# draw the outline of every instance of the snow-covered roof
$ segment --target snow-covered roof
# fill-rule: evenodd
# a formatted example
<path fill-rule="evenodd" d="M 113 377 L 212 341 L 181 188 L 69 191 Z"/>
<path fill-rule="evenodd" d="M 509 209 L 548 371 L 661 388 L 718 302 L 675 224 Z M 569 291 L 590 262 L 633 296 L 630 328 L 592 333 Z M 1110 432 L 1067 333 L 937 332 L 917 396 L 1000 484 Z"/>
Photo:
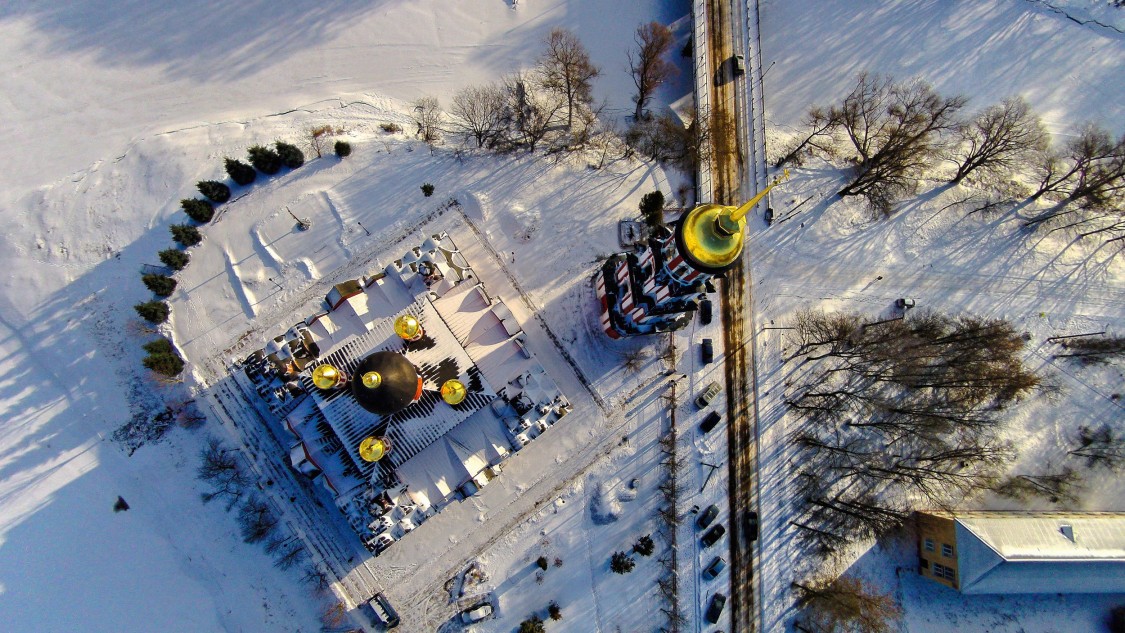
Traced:
<path fill-rule="evenodd" d="M 1065 593 L 1106 593 L 1125 592 L 1125 513 L 990 514 L 957 516 L 955 524 L 958 551 L 957 556 L 961 592 L 969 594 Z"/>

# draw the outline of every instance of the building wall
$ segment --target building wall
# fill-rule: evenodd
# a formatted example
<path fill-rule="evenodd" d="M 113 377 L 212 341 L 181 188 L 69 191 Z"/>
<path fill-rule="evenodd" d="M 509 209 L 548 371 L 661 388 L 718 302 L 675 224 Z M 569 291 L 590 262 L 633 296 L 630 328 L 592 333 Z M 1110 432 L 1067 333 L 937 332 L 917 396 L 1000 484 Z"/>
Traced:
<path fill-rule="evenodd" d="M 924 512 L 916 512 L 915 518 L 918 537 L 919 573 L 925 577 L 951 588 L 958 589 L 960 577 L 957 561 L 958 549 L 956 539 L 955 523 L 953 518 Z"/>

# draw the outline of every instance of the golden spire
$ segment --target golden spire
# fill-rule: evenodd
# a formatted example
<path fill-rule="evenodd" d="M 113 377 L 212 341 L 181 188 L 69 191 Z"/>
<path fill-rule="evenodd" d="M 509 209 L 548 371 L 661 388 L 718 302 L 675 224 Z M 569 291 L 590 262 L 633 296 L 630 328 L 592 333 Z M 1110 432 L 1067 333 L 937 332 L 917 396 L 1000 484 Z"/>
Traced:
<path fill-rule="evenodd" d="M 381 374 L 375 371 L 370 371 L 363 374 L 361 377 L 362 384 L 366 387 L 371 389 L 378 388 L 382 382 L 382 378 Z"/>
<path fill-rule="evenodd" d="M 344 374 L 332 365 L 326 363 L 315 368 L 312 373 L 312 381 L 317 388 L 325 390 L 336 388 L 345 381 Z"/>
<path fill-rule="evenodd" d="M 358 451 L 361 458 L 368 462 L 377 462 L 387 454 L 392 446 L 387 438 L 381 437 L 370 436 L 361 441 Z"/>
<path fill-rule="evenodd" d="M 424 332 L 422 327 L 417 318 L 409 314 L 404 314 L 396 319 L 394 325 L 394 329 L 397 335 L 403 339 L 409 341 L 416 340 L 422 336 Z"/>
<path fill-rule="evenodd" d="M 740 207 L 712 204 L 700 205 L 686 214 L 681 222 L 680 228 L 685 257 L 692 263 L 711 272 L 719 272 L 735 262 L 742 252 L 746 214 L 775 186 L 788 177 L 788 169 L 768 186 Z"/>
<path fill-rule="evenodd" d="M 463 402 L 467 395 L 467 390 L 463 383 L 456 379 L 449 379 L 441 386 L 441 395 L 444 401 L 449 405 L 454 406 Z"/>

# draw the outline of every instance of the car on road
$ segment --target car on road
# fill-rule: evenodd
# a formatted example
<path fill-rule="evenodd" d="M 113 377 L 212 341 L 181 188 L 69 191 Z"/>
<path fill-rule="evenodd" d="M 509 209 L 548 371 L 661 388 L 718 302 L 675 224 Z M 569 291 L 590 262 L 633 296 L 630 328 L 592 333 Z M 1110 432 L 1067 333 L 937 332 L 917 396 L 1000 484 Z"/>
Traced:
<path fill-rule="evenodd" d="M 758 514 L 752 511 L 747 514 L 745 522 L 746 522 L 746 532 L 750 541 L 754 541 L 757 540 L 759 531 L 758 520 Z"/>
<path fill-rule="evenodd" d="M 741 76 L 745 74 L 745 63 L 743 55 L 737 54 L 732 57 L 732 69 L 734 76 Z"/>
<path fill-rule="evenodd" d="M 705 548 L 714 545 L 725 533 L 725 527 L 721 524 L 713 527 L 706 533 L 705 533 L 701 539 L 701 543 Z"/>
<path fill-rule="evenodd" d="M 718 383 L 713 381 L 707 385 L 703 392 L 695 400 L 698 408 L 703 409 L 707 407 L 721 391 L 721 387 Z"/>
<path fill-rule="evenodd" d="M 718 505 L 712 504 L 705 509 L 699 516 L 696 522 L 698 528 L 703 529 L 709 526 L 718 514 Z"/>
<path fill-rule="evenodd" d="M 466 610 L 461 613 L 461 619 L 463 623 L 470 624 L 478 622 L 492 615 L 493 611 L 492 604 L 485 603 Z"/>
<path fill-rule="evenodd" d="M 712 302 L 708 299 L 703 299 L 699 305 L 700 323 L 704 325 L 709 324 L 712 320 Z"/>
<path fill-rule="evenodd" d="M 896 307 L 904 310 L 915 307 L 916 303 L 915 299 L 911 298 L 898 298 L 895 303 Z"/>
<path fill-rule="evenodd" d="M 704 364 L 708 364 L 712 362 L 714 357 L 713 350 L 713 341 L 709 338 L 704 338 L 701 343 L 702 357 L 702 361 Z"/>
<path fill-rule="evenodd" d="M 715 593 L 712 597 L 704 618 L 711 624 L 716 624 L 723 611 L 727 599 L 725 595 L 721 593 Z"/>
<path fill-rule="evenodd" d="M 725 560 L 721 556 L 716 556 L 702 572 L 702 577 L 706 580 L 712 580 L 718 576 L 726 566 Z"/>
<path fill-rule="evenodd" d="M 774 218 L 774 210 L 772 207 L 768 207 L 764 213 L 764 220 L 767 226 L 771 226 Z"/>
<path fill-rule="evenodd" d="M 721 420 L 721 416 L 718 412 L 712 411 L 703 420 L 700 425 L 700 430 L 704 433 L 710 432 Z"/>

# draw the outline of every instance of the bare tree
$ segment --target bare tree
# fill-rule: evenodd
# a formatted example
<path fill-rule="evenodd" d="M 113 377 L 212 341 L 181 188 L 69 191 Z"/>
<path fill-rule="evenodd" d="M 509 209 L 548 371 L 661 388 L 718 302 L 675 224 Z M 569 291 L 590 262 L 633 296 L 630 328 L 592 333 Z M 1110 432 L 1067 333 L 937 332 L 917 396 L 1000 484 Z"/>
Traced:
<path fill-rule="evenodd" d="M 257 543 L 267 538 L 277 526 L 278 521 L 267 504 L 258 497 L 254 496 L 247 500 L 239 512 L 238 520 L 244 541 L 248 543 Z"/>
<path fill-rule="evenodd" d="M 274 562 L 274 566 L 282 570 L 286 570 L 290 569 L 301 561 L 305 557 L 306 553 L 301 543 L 294 539 L 289 539 L 283 549 L 279 550 L 279 555 Z"/>
<path fill-rule="evenodd" d="M 827 148 L 818 143 L 823 139 L 831 139 L 833 130 L 841 123 L 832 116 L 839 111 L 827 110 L 820 107 L 812 107 L 805 116 L 804 125 L 807 133 L 802 140 L 794 145 L 792 149 L 775 162 L 775 167 L 779 168 L 791 162 L 795 162 L 798 166 L 802 164 L 800 157 L 802 152 L 808 149 L 819 149 L 826 152 Z"/>
<path fill-rule="evenodd" d="M 330 125 L 308 127 L 305 131 L 305 140 L 311 150 L 315 153 L 318 158 L 322 157 L 323 153 L 326 149 L 328 141 L 332 136 L 340 133 L 343 131 Z"/>
<path fill-rule="evenodd" d="M 890 594 L 880 594 L 871 586 L 858 579 L 849 577 L 840 577 L 834 580 L 823 579 L 805 583 L 793 582 L 798 597 L 797 604 L 801 611 L 800 626 L 803 630 L 815 633 L 859 632 L 864 633 L 887 633 L 897 629 L 893 626 L 902 616 L 902 610 Z"/>
<path fill-rule="evenodd" d="M 1078 499 L 1077 494 L 1083 483 L 1080 473 L 1068 467 L 1064 467 L 1057 472 L 1038 475 L 1017 475 L 1000 483 L 994 490 L 997 494 L 1014 499 L 1025 500 L 1030 497 L 1040 497 L 1057 504 L 1062 503 L 1071 504 L 1076 503 Z"/>
<path fill-rule="evenodd" d="M 940 136 L 956 127 L 956 114 L 966 103 L 965 97 L 942 97 L 923 81 L 915 80 L 905 83 L 893 83 L 890 79 L 861 73 L 856 86 L 840 108 L 833 109 L 830 116 L 840 121 L 858 156 L 853 179 L 837 193 L 843 197 L 855 195 L 863 196 L 874 210 L 888 214 L 897 199 L 914 191 L 919 173 L 928 167 L 930 159 L 940 150 Z"/>
<path fill-rule="evenodd" d="M 545 39 L 545 49 L 539 59 L 539 71 L 541 75 L 541 84 L 545 89 L 553 91 L 565 98 L 567 110 L 567 128 L 572 129 L 576 107 L 588 107 L 592 100 L 592 88 L 591 81 L 599 75 L 599 70 L 591 61 L 588 53 L 576 35 L 565 28 L 554 28 Z"/>
<path fill-rule="evenodd" d="M 1076 358 L 1086 363 L 1099 363 L 1106 362 L 1111 358 L 1125 355 L 1125 336 L 1099 336 L 1101 337 L 1077 338 L 1066 342 L 1062 345 L 1068 351 L 1054 355 L 1058 357 L 1069 357 Z"/>
<path fill-rule="evenodd" d="M 643 117 L 646 105 L 658 87 L 674 75 L 676 68 L 664 58 L 674 41 L 670 28 L 656 22 L 640 25 L 633 37 L 638 48 L 627 52 L 630 69 L 637 93 L 634 99 L 636 104 L 634 119 L 640 121 Z"/>
<path fill-rule="evenodd" d="M 504 90 L 513 122 L 511 143 L 526 146 L 531 153 L 556 129 L 557 117 L 566 103 L 554 92 L 543 90 L 531 77 L 518 73 L 504 78 Z"/>
<path fill-rule="evenodd" d="M 202 502 L 207 503 L 218 498 L 228 498 L 227 510 L 230 510 L 242 495 L 248 481 L 238 464 L 236 451 L 225 447 L 219 439 L 212 436 L 207 439 L 207 443 L 201 452 L 201 462 L 197 470 L 197 478 L 210 484 L 213 489 L 201 494 Z"/>
<path fill-rule="evenodd" d="M 417 127 L 417 133 L 426 143 L 432 143 L 440 139 L 440 128 L 442 116 L 442 112 L 439 102 L 435 97 L 419 97 L 411 104 L 413 109 L 412 118 Z"/>
<path fill-rule="evenodd" d="M 1005 100 L 980 112 L 972 121 L 963 123 L 956 130 L 960 141 L 951 153 L 951 159 L 959 166 L 951 182 L 958 183 L 974 171 L 979 170 L 994 173 L 1006 172 L 1021 165 L 1029 157 L 1046 150 L 1048 143 L 1048 135 L 1041 121 L 1022 97 L 1017 96 Z"/>
<path fill-rule="evenodd" d="M 1067 453 L 1084 458 L 1088 467 L 1099 465 L 1105 466 L 1111 470 L 1118 471 L 1125 465 L 1125 438 L 1117 431 L 1107 425 L 1095 429 L 1085 426 L 1079 427 L 1079 433 L 1076 439 L 1077 447 Z"/>
<path fill-rule="evenodd" d="M 1039 164 L 1040 184 L 1030 200 L 1035 200 L 1047 194 L 1062 194 L 1063 198 L 1055 205 L 1027 221 L 1027 225 L 1036 226 L 1055 218 L 1071 215 L 1070 223 L 1060 228 L 1084 227 L 1081 237 L 1108 233 L 1107 242 L 1125 240 L 1125 133 L 1116 142 L 1107 131 L 1093 124 L 1086 124 L 1078 137 L 1070 141 L 1063 152 L 1044 152 Z"/>
<path fill-rule="evenodd" d="M 453 116 L 451 124 L 454 131 L 475 140 L 478 148 L 493 144 L 508 123 L 509 118 L 503 89 L 497 84 L 491 83 L 481 86 L 469 86 L 458 92 L 453 98 L 450 114 Z"/>

